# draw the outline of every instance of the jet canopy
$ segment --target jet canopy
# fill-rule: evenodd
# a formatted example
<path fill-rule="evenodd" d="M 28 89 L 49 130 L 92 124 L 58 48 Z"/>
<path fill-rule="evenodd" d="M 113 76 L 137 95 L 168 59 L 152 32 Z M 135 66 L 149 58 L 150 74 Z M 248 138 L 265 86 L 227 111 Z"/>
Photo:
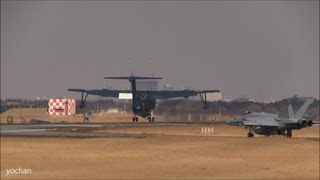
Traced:
<path fill-rule="evenodd" d="M 250 111 L 246 111 L 246 112 L 241 114 L 241 116 L 253 113 Z"/>

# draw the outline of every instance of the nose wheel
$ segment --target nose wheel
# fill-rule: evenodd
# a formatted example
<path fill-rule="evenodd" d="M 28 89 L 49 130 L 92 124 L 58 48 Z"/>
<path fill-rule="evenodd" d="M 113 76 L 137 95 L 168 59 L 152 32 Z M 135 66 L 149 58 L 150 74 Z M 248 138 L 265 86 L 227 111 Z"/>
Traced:
<path fill-rule="evenodd" d="M 151 123 L 153 123 L 155 120 L 155 118 L 153 117 L 147 117 L 148 121 Z"/>
<path fill-rule="evenodd" d="M 254 137 L 253 129 L 255 129 L 255 127 L 253 126 L 251 127 L 249 127 L 247 137 L 251 138 Z"/>

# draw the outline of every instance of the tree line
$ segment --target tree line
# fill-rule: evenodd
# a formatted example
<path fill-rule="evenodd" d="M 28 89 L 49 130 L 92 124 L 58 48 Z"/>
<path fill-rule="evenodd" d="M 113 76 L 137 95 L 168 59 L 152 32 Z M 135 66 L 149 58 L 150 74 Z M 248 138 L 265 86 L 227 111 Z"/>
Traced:
<path fill-rule="evenodd" d="M 247 101 L 243 102 L 237 101 L 229 101 L 231 102 L 222 101 L 208 102 L 208 109 L 206 110 L 203 109 L 203 102 L 196 100 L 184 99 L 162 100 L 157 101 L 157 105 L 155 109 L 154 113 L 159 114 L 167 114 L 171 115 L 187 113 L 198 114 L 204 114 L 208 113 L 213 114 L 220 114 L 237 115 L 249 111 L 260 112 L 277 113 L 283 116 L 288 116 L 288 107 L 289 103 L 291 103 L 295 112 L 302 106 L 306 99 L 305 97 L 301 97 L 293 96 L 295 97 L 288 98 L 273 102 L 259 102 Z M 90 112 L 94 113 L 103 112 L 109 109 L 117 109 L 121 111 L 131 112 L 131 100 L 121 100 L 108 98 L 95 101 L 90 101 L 86 102 L 86 106 L 83 110 L 77 107 L 77 113 L 85 113 Z M 1 100 L 1 113 L 9 109 L 14 108 L 48 108 L 48 100 L 37 100 L 15 99 L 10 99 L 8 100 Z M 319 100 L 315 99 L 308 109 L 306 113 L 307 117 L 319 119 Z M 76 104 L 80 104 L 79 99 Z"/>

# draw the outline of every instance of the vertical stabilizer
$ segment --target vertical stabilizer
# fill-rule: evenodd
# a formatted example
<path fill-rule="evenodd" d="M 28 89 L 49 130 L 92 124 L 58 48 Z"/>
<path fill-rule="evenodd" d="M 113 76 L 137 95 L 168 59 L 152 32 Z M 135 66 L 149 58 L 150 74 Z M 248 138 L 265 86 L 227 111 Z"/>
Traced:
<path fill-rule="evenodd" d="M 311 104 L 312 104 L 314 100 L 312 99 L 308 99 L 301 107 L 296 113 L 295 116 L 295 118 L 302 118 L 305 112 L 309 106 Z"/>
<path fill-rule="evenodd" d="M 289 119 L 294 118 L 294 114 L 291 102 L 288 107 L 288 117 L 291 118 Z"/>
<path fill-rule="evenodd" d="M 119 77 L 104 77 L 104 79 L 108 79 L 125 80 L 129 80 L 130 84 L 131 82 L 131 86 L 133 102 L 135 102 L 135 99 L 137 95 L 136 82 L 136 80 L 144 80 L 153 79 L 158 80 L 163 78 L 159 77 L 151 77 L 135 76 L 123 76 Z"/>

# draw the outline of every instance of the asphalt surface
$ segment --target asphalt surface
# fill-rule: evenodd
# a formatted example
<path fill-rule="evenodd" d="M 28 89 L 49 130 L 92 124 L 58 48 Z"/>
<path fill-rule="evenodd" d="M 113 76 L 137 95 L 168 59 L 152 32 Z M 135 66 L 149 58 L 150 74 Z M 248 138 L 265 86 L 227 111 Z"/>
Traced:
<path fill-rule="evenodd" d="M 139 134 L 116 133 L 112 133 L 104 132 L 102 133 L 93 131 L 99 130 L 117 127 L 137 127 L 160 126 L 182 126 L 196 124 L 216 124 L 218 123 L 211 122 L 205 121 L 207 122 L 158 122 L 150 123 L 146 122 L 134 123 L 61 123 L 29 124 L 0 124 L 0 133 L 1 137 L 59 137 L 82 138 L 96 138 L 100 137 L 105 138 L 109 137 L 137 138 L 142 138 L 146 136 Z"/>

